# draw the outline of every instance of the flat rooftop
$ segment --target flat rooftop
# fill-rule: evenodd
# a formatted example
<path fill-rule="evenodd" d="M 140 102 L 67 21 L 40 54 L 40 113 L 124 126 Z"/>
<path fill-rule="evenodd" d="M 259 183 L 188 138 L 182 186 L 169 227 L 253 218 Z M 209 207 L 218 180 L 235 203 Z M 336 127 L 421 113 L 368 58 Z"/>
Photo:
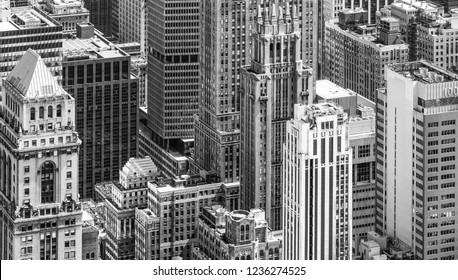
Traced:
<path fill-rule="evenodd" d="M 325 99 L 332 99 L 345 97 L 354 96 L 357 94 L 355 92 L 348 89 L 346 89 L 328 80 L 318 80 L 316 83 L 316 94 L 322 98 Z"/>
<path fill-rule="evenodd" d="M 425 61 L 417 61 L 415 62 L 411 62 L 396 64 L 392 64 L 388 66 L 388 68 L 412 80 L 419 81 L 423 83 L 430 84 L 440 83 L 454 81 L 458 81 L 458 74 L 436 66 L 432 64 Z"/>
<path fill-rule="evenodd" d="M 338 30 L 342 33 L 347 34 L 362 41 L 366 42 L 380 48 L 390 47 L 395 46 L 395 47 L 404 46 L 407 50 L 408 46 L 403 42 L 397 43 L 389 45 L 386 45 L 376 36 L 377 28 L 375 24 L 367 25 L 361 25 L 357 26 L 353 29 L 342 29 L 337 19 L 325 23 L 327 24 L 325 25 L 337 30 Z"/>
<path fill-rule="evenodd" d="M 0 31 L 4 31 L 23 30 L 37 28 L 48 27 L 52 27 L 57 26 L 56 23 L 49 19 L 45 16 L 36 10 L 32 7 L 26 6 L 28 7 L 23 7 L 13 8 L 9 10 L 2 10 L 0 14 Z"/>
<path fill-rule="evenodd" d="M 97 34 L 92 37 L 88 39 L 72 38 L 68 39 L 68 38 L 63 41 L 63 47 L 64 57 L 69 58 L 75 58 L 76 61 L 78 57 L 90 56 L 88 58 L 94 59 L 97 58 L 111 58 L 124 57 L 128 55 L 114 45 L 109 42 L 102 37 L 99 37 Z"/>

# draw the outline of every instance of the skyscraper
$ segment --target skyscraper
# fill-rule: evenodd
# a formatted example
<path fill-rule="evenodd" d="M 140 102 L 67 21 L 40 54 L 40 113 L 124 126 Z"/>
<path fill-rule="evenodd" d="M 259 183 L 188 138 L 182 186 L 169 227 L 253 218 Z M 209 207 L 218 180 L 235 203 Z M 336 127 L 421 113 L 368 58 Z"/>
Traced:
<path fill-rule="evenodd" d="M 458 117 L 458 75 L 425 62 L 411 62 L 386 66 L 387 88 L 379 91 L 377 103 L 377 131 L 376 228 L 377 232 L 388 236 L 400 243 L 409 246 L 417 259 L 458 259 L 456 234 L 458 229 L 455 216 L 458 209 L 456 203 L 458 195 L 456 169 Z"/>
<path fill-rule="evenodd" d="M 250 31 L 253 24 L 249 0 L 207 0 L 202 2 L 201 36 L 201 75 L 202 87 L 199 102 L 199 113 L 195 123 L 195 163 L 199 169 L 216 172 L 222 181 L 229 182 L 238 181 L 240 174 L 240 93 L 239 88 L 241 67 L 249 63 L 250 47 Z"/>
<path fill-rule="evenodd" d="M 284 145 L 283 165 L 283 204 L 284 258 L 290 260 L 338 260 L 351 259 L 352 237 L 352 154 L 348 139 L 347 125 L 348 117 L 341 107 L 337 107 L 331 103 L 321 103 L 312 105 L 295 105 L 294 119 L 286 123 L 286 141 Z"/>
<path fill-rule="evenodd" d="M 32 259 L 36 260 L 81 259 L 82 212 L 78 199 L 78 152 L 81 142 L 75 129 L 75 101 L 68 93 L 64 91 L 38 54 L 29 49 L 2 83 L 2 101 L 0 123 L 1 127 L 0 134 L 0 190 L 1 228 L 0 253 L 1 259 Z"/>
<path fill-rule="evenodd" d="M 167 149 L 173 139 L 191 139 L 194 135 L 193 116 L 197 113 L 199 90 L 199 56 L 200 0 L 183 0 L 179 1 L 161 0 L 148 0 L 148 94 L 148 123 L 155 135 L 156 143 L 160 143 L 163 148 Z"/>
<path fill-rule="evenodd" d="M 253 29 L 253 48 L 251 65 L 242 68 L 241 77 L 241 152 L 240 177 L 242 209 L 262 208 L 266 210 L 266 218 L 274 231 L 282 227 L 282 146 L 285 139 L 285 131 L 286 121 L 293 116 L 293 104 L 312 102 L 312 95 L 308 92 L 312 77 L 311 68 L 304 66 L 300 58 L 301 52 L 300 44 L 301 33 L 297 11 L 297 7 L 287 4 L 279 6 L 275 2 L 268 7 L 258 6 L 256 28 Z"/>
<path fill-rule="evenodd" d="M 94 27 L 91 23 L 77 26 L 77 36 L 64 41 L 63 86 L 76 100 L 76 128 L 83 142 L 81 149 L 79 161 L 79 194 L 86 199 L 94 196 L 93 188 L 96 183 L 118 179 L 119 170 L 129 158 L 138 156 L 138 78 L 131 74 L 131 59 L 129 55 L 109 42 L 98 32 L 94 33 Z"/>
<path fill-rule="evenodd" d="M 142 54 L 145 50 L 146 40 L 146 0 L 118 0 L 119 9 L 119 13 L 118 18 L 119 22 L 118 43 L 124 43 L 137 42 L 141 44 Z"/>
<path fill-rule="evenodd" d="M 85 7 L 89 10 L 90 16 L 89 20 L 106 38 L 110 38 L 112 35 L 112 7 L 111 0 L 84 0 Z"/>

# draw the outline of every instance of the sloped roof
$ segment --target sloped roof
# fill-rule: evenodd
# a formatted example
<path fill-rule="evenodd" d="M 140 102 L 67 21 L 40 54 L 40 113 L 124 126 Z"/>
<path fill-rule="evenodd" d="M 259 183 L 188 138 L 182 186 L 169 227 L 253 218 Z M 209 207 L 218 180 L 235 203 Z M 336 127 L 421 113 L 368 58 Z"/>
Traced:
<path fill-rule="evenodd" d="M 147 156 L 143 158 L 130 158 L 129 160 L 124 166 L 122 170 L 127 177 L 142 177 L 151 176 L 158 172 L 157 168 L 150 157 L 148 156 Z"/>
<path fill-rule="evenodd" d="M 33 50 L 29 49 L 23 56 L 15 67 L 6 78 L 15 88 L 21 92 L 24 97 L 29 98 L 36 98 L 50 96 L 63 95 L 65 92 L 45 64 L 41 57 Z"/>

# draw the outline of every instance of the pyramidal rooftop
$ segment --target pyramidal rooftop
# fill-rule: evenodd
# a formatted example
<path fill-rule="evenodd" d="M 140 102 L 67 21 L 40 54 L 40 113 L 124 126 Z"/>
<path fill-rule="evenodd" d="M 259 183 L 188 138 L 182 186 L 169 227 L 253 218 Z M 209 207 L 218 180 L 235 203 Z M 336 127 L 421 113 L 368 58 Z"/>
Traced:
<path fill-rule="evenodd" d="M 6 79 L 9 82 L 25 97 L 38 99 L 39 98 L 63 95 L 66 95 L 66 93 L 59 84 L 42 59 L 35 51 L 29 49 L 10 73 Z"/>

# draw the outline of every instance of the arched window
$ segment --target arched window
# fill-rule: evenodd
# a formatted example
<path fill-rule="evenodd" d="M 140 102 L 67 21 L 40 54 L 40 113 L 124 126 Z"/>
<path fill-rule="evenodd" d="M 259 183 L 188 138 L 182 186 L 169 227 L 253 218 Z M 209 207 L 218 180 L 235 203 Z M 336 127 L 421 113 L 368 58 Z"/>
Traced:
<path fill-rule="evenodd" d="M 39 108 L 39 118 L 42 119 L 44 118 L 44 107 L 42 106 L 40 107 Z"/>
<path fill-rule="evenodd" d="M 264 250 L 261 250 L 260 253 L 260 258 L 264 258 L 265 257 L 265 253 Z"/>
<path fill-rule="evenodd" d="M 95 254 L 93 251 L 91 254 L 91 260 L 95 260 Z"/>
<path fill-rule="evenodd" d="M 53 107 L 52 106 L 48 106 L 48 118 L 53 118 Z"/>
<path fill-rule="evenodd" d="M 47 161 L 42 165 L 41 170 L 41 203 L 53 203 L 54 201 L 54 196 L 55 174 L 55 167 L 53 162 L 49 161 Z"/>
<path fill-rule="evenodd" d="M 249 240 L 249 234 L 250 230 L 248 229 L 250 229 L 249 225 L 246 225 L 245 232 L 245 240 Z"/>
<path fill-rule="evenodd" d="M 243 225 L 240 226 L 241 236 L 241 240 L 244 240 L 245 234 L 245 226 Z"/>
<path fill-rule="evenodd" d="M 246 258 L 246 260 L 251 260 L 251 256 L 249 254 Z"/>
<path fill-rule="evenodd" d="M 30 120 L 35 120 L 36 116 L 35 117 L 36 111 L 36 110 L 33 106 L 30 110 Z"/>
<path fill-rule="evenodd" d="M 245 256 L 241 256 L 241 260 L 245 260 Z"/>
<path fill-rule="evenodd" d="M 86 253 L 86 260 L 90 259 L 90 254 L 88 253 Z"/>
<path fill-rule="evenodd" d="M 61 116 L 62 112 L 62 108 L 61 105 L 57 105 L 56 110 L 56 117 L 61 117 L 62 115 Z"/>
<path fill-rule="evenodd" d="M 238 255 L 235 259 L 235 260 L 239 260 L 239 259 Z"/>

